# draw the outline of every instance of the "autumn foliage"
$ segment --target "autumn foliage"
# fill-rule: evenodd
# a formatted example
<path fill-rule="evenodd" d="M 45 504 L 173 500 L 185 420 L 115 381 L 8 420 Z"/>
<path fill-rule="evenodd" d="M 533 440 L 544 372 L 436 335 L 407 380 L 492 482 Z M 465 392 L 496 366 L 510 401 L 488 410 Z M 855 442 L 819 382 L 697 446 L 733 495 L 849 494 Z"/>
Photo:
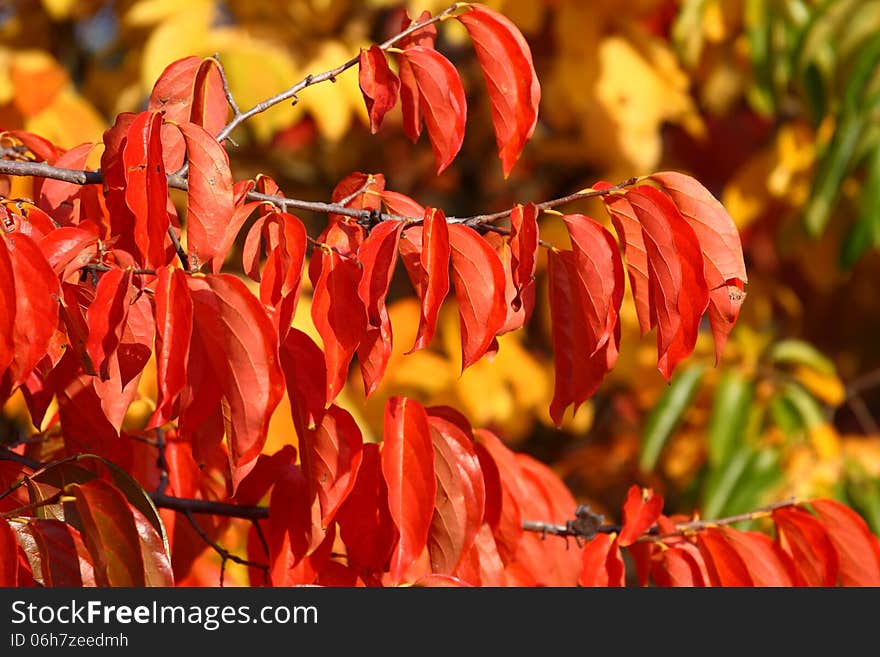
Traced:
<path fill-rule="evenodd" d="M 430 348 L 443 304 L 456 301 L 462 371 L 499 351 L 499 336 L 524 328 L 543 299 L 549 304 L 555 379 L 550 414 L 555 424 L 592 397 L 619 359 L 622 309 L 628 286 L 642 334 L 656 331 L 656 366 L 667 381 L 694 351 L 701 323 L 708 322 L 719 360 L 744 301 L 747 278 L 739 232 L 725 208 L 698 180 L 679 172 L 663 171 L 614 185 L 601 180 L 565 199 L 516 205 L 495 215 L 455 217 L 387 187 L 382 173 L 350 173 L 331 192 L 322 233 L 313 238 L 294 210 L 311 206 L 289 198 L 268 175 L 241 180 L 231 169 L 226 140 L 232 127 L 250 117 L 233 104 L 219 59 L 189 57 L 170 64 L 155 83 L 144 112 L 119 114 L 104 135 L 99 172 L 85 168 L 94 143 L 65 150 L 36 134 L 13 128 L 1 133 L 10 175 L 33 177 L 33 198 L 0 198 L 0 403 L 21 391 L 32 421 L 49 440 L 1 448 L 0 479 L 0 584 L 8 586 L 168 586 L 186 581 L 199 556 L 218 546 L 233 520 L 249 519 L 245 558 L 251 585 L 394 586 L 398 585 L 551 586 L 819 586 L 880 584 L 880 543 L 855 511 L 829 498 L 785 503 L 719 522 L 665 514 L 663 499 L 648 488 L 630 488 L 617 526 L 582 508 L 555 471 L 453 410 L 396 394 L 385 400 L 381 443 L 366 441 L 354 416 L 337 402 L 356 361 L 367 398 L 377 392 L 388 367 L 395 336 L 386 302 L 396 270 L 404 271 L 419 304 L 418 330 L 409 352 Z M 437 27 L 449 18 L 463 25 L 483 76 L 501 171 L 508 177 L 536 128 L 541 88 L 527 41 L 509 19 L 484 5 L 464 4 L 434 16 L 404 17 L 390 42 L 365 48 L 327 81 L 355 66 L 372 134 L 384 129 L 385 114 L 399 106 L 404 134 L 414 142 L 426 131 L 438 175 L 460 154 L 468 119 L 466 93 L 456 66 L 436 47 Z M 567 201 L 600 197 L 612 226 L 580 213 L 561 214 L 571 249 L 545 242 L 539 220 Z M 144 372 L 155 373 L 156 403 L 142 429 L 125 422 Z M 296 433 L 280 450 L 265 450 L 270 419 L 286 396 Z M 311 291 L 310 317 L 321 344 L 292 325 L 304 287 Z M 547 256 L 547 295 L 538 296 L 536 270 L 540 250 Z M 731 527 L 742 519 L 766 524 L 767 533 Z M 636 569 L 627 575 L 624 552 Z"/>

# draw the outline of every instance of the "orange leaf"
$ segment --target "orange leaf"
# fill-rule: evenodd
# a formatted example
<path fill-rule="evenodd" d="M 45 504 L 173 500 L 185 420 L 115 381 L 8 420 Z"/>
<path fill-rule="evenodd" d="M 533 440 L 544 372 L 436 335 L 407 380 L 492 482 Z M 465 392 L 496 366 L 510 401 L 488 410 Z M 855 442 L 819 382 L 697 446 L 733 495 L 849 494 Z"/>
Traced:
<path fill-rule="evenodd" d="M 673 171 L 654 173 L 650 178 L 660 184 L 695 231 L 704 257 L 704 274 L 710 293 L 709 315 L 716 346 L 716 363 L 719 359 L 728 336 L 736 320 L 745 295 L 741 293 L 747 278 L 739 233 L 733 220 L 718 200 L 700 183 L 692 177 Z"/>
<path fill-rule="evenodd" d="M 872 534 L 864 520 L 850 508 L 834 500 L 828 499 L 811 500 L 810 505 L 816 512 L 820 521 L 825 527 L 839 557 L 841 583 L 845 586 L 880 586 L 880 542 L 876 536 Z"/>
<path fill-rule="evenodd" d="M 435 460 L 428 418 L 424 408 L 416 401 L 402 397 L 391 397 L 385 406 L 383 444 L 381 453 L 382 473 L 388 488 L 389 509 L 400 534 L 397 545 L 393 553 L 390 568 L 391 580 L 397 584 L 403 581 L 406 571 L 426 547 L 433 514 L 437 485 L 435 475 Z"/>
<path fill-rule="evenodd" d="M 623 587 L 625 583 L 625 567 L 619 547 L 618 538 L 609 534 L 599 533 L 584 546 L 582 556 L 583 565 L 578 580 L 579 585 L 585 587 Z"/>
<path fill-rule="evenodd" d="M 219 254 L 219 249 L 226 241 L 226 231 L 233 218 L 234 210 L 233 185 L 228 156 L 222 145 L 202 127 L 194 123 L 185 122 L 178 125 L 185 138 L 189 167 L 189 186 L 187 194 L 187 243 L 190 257 L 198 268 Z"/>
<path fill-rule="evenodd" d="M 742 556 L 727 539 L 726 535 L 718 528 L 711 527 L 700 532 L 697 536 L 697 544 L 708 570 L 711 584 L 715 586 L 736 587 L 750 587 L 755 585 L 747 566 Z"/>
<path fill-rule="evenodd" d="M 383 375 L 392 351 L 392 329 L 386 306 L 385 301 L 396 267 L 400 237 L 404 224 L 396 221 L 387 221 L 381 223 L 374 228 L 359 249 L 358 255 L 363 271 L 358 289 L 358 293 L 367 311 L 367 325 L 358 350 L 358 355 L 366 396 L 370 395 L 376 389 Z"/>
<path fill-rule="evenodd" d="M 476 231 L 463 225 L 454 224 L 449 227 L 449 240 L 451 249 L 452 279 L 459 308 L 462 350 L 462 372 L 480 358 L 490 348 L 496 335 L 504 325 L 507 316 L 505 290 L 505 276 L 502 264 L 496 252 Z"/>
<path fill-rule="evenodd" d="M 700 245 L 693 230 L 668 197 L 655 188 L 641 186 L 625 194 L 642 226 L 648 260 L 652 324 L 658 324 L 658 368 L 668 381 L 677 363 L 694 351 L 700 320 L 709 303 L 708 288 L 704 277 Z"/>
<path fill-rule="evenodd" d="M 808 586 L 828 587 L 836 585 L 839 573 L 839 557 L 827 532 L 821 522 L 807 512 L 798 508 L 787 507 L 774 510 L 773 517 L 777 530 L 777 541 L 784 551 L 789 554 L 796 568 Z"/>
<path fill-rule="evenodd" d="M 509 175 L 525 144 L 532 135 L 536 125 L 541 91 L 528 44 L 519 30 L 508 18 L 481 4 L 470 4 L 466 12 L 457 17 L 466 28 L 474 45 L 486 83 L 492 111 L 492 116 L 498 151 L 505 177 Z"/>
<path fill-rule="evenodd" d="M 435 158 L 439 175 L 453 160 L 461 147 L 464 137 L 467 109 L 466 97 L 460 76 L 452 63 L 434 49 L 421 46 L 414 46 L 404 50 L 399 57 L 408 64 L 417 87 L 419 99 L 419 108 L 424 117 Z"/>
<path fill-rule="evenodd" d="M 322 338 L 327 369 L 327 402 L 334 401 L 346 383 L 349 364 L 360 343 L 366 324 L 366 313 L 358 292 L 361 275 L 361 270 L 356 261 L 350 258 L 344 258 L 333 250 L 317 249 L 312 253 L 312 261 L 320 260 L 320 276 L 313 280 L 314 289 L 311 310 L 311 316 L 315 326 Z"/>
<path fill-rule="evenodd" d="M 626 500 L 623 506 L 623 527 L 620 534 L 619 541 L 622 546 L 630 545 L 651 528 L 657 521 L 662 511 L 664 501 L 662 497 L 654 494 L 651 489 L 642 489 L 634 485 L 629 488 Z"/>
<path fill-rule="evenodd" d="M 377 133 L 385 115 L 396 104 L 400 85 L 400 81 L 390 68 L 387 61 L 385 53 L 378 46 L 374 45 L 367 49 L 362 49 L 359 58 L 359 85 L 365 101 L 370 120 L 370 127 L 373 134 Z"/>

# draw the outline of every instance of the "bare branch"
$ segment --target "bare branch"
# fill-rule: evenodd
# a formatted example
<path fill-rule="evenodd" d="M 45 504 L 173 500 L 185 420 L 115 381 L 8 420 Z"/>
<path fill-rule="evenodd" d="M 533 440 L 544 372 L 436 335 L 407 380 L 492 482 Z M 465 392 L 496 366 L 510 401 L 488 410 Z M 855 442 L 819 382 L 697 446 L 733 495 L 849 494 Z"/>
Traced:
<path fill-rule="evenodd" d="M 265 576 L 268 577 L 268 565 L 255 562 L 248 560 L 233 554 L 211 539 L 198 523 L 192 513 L 188 511 L 185 514 L 189 522 L 200 537 L 206 543 L 221 557 L 220 586 L 224 586 L 224 580 L 226 561 L 232 561 L 237 564 L 259 569 L 263 571 Z"/>
<path fill-rule="evenodd" d="M 308 75 L 298 83 L 274 96 L 263 101 L 243 112 L 237 112 L 231 121 L 225 126 L 217 136 L 217 140 L 221 142 L 229 136 L 235 128 L 250 118 L 269 109 L 274 106 L 291 99 L 297 102 L 297 95 L 303 90 L 312 85 L 327 81 L 333 81 L 343 72 L 356 65 L 359 61 L 359 56 L 355 56 L 337 67 L 317 74 Z M 444 20 L 460 9 L 460 3 L 454 3 L 442 12 L 425 20 L 416 22 L 396 35 L 379 45 L 382 50 L 386 50 L 412 34 L 430 25 Z"/>
<path fill-rule="evenodd" d="M 543 534 L 589 540 L 599 533 L 619 533 L 622 529 L 622 525 L 604 524 L 604 517 L 591 511 L 587 505 L 580 505 L 576 511 L 575 519 L 562 524 L 526 520 L 522 522 L 522 530 Z M 769 516 L 775 510 L 795 505 L 797 501 L 792 497 L 749 512 L 713 520 L 699 520 L 677 523 L 674 531 L 660 535 L 656 525 L 636 540 L 640 542 L 653 541 L 695 533 L 709 528 L 728 525 Z"/>

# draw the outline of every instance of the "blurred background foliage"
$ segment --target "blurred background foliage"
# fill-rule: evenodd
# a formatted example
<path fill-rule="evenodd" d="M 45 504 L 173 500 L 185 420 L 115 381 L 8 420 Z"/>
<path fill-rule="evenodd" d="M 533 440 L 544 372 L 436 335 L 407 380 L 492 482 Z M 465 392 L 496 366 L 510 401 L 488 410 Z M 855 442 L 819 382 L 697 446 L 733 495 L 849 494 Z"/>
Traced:
<path fill-rule="evenodd" d="M 457 64 L 466 84 L 470 114 L 463 150 L 454 164 L 438 178 L 426 139 L 414 146 L 401 133 L 399 112 L 390 113 L 379 135 L 370 136 L 354 70 L 303 92 L 295 108 L 283 103 L 237 130 L 231 155 L 237 178 L 271 174 L 289 196 L 326 201 L 335 183 L 354 170 L 385 173 L 390 188 L 455 214 L 471 214 L 567 194 L 603 179 L 614 181 L 671 167 L 691 173 L 721 198 L 742 231 L 749 275 L 748 298 L 724 356 L 716 367 L 708 333 L 668 386 L 657 371 L 654 335 L 640 336 L 632 303 L 624 301 L 621 360 L 596 395 L 557 431 L 547 416 L 554 378 L 545 290 L 527 330 L 504 336 L 496 359 L 482 361 L 460 376 L 457 317 L 450 299 L 432 348 L 406 356 L 418 322 L 418 307 L 404 278 L 398 277 L 389 309 L 395 334 L 393 359 L 381 388 L 365 403 L 356 371 L 343 398 L 371 439 L 380 436 L 382 405 L 389 394 L 408 394 L 430 404 L 449 404 L 556 468 L 579 498 L 612 517 L 631 482 L 654 486 L 667 499 L 667 512 L 699 510 L 707 517 L 734 514 L 782 497 L 834 496 L 854 506 L 880 532 L 880 306 L 878 299 L 880 227 L 880 0 L 533 0 L 486 0 L 513 20 L 529 38 L 544 92 L 535 136 L 507 181 L 500 174 L 485 91 L 476 60 L 457 25 L 442 25 L 439 48 Z M 86 141 L 97 142 L 117 112 L 143 109 L 153 82 L 169 62 L 187 55 L 219 55 L 243 109 L 290 86 L 308 73 L 332 68 L 398 29 L 400 2 L 393 0 L 125 0 L 34 0 L 0 3 L 0 127 L 35 131 L 68 148 Z M 274 418 L 267 452 L 297 440 L 284 402 Z M 155 395 L 148 375 L 126 426 L 135 432 L 149 414 Z M 567 237 L 558 219 L 542 218 L 543 238 L 564 247 Z M 448 2 L 414 0 L 405 4 L 411 15 L 444 9 Z M 28 196 L 26 182 L 0 181 L 4 196 Z M 313 335 L 306 294 L 294 323 Z M 7 423 L 26 417 L 20 399 L 6 407 Z M 607 222 L 600 204 L 571 207 Z M 304 217 L 316 235 L 325 217 Z"/>

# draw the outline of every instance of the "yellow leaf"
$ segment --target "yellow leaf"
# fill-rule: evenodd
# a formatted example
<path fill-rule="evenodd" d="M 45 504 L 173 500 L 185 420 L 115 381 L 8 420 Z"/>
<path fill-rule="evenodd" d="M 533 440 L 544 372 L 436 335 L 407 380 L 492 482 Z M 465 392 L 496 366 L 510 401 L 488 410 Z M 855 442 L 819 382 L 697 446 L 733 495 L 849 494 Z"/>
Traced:
<path fill-rule="evenodd" d="M 322 136 L 331 141 L 339 141 L 349 129 L 354 113 L 361 110 L 365 118 L 365 111 L 356 71 L 350 70 L 337 77 L 335 82 L 322 82 L 309 87 L 300 94 L 300 106 L 311 114 Z M 336 41 L 328 41 L 322 45 L 316 57 L 309 62 L 305 68 L 314 74 L 333 69 L 348 60 L 366 44 L 346 45 Z"/>
<path fill-rule="evenodd" d="M 210 39 L 211 27 L 215 12 L 214 3 L 208 0 L 201 0 L 191 3 L 177 3 L 179 9 L 166 17 L 150 34 L 144 46 L 141 61 L 141 84 L 147 94 L 167 65 L 176 60 L 191 55 L 207 56 L 213 54 Z"/>
<path fill-rule="evenodd" d="M 845 401 L 846 391 L 842 381 L 835 375 L 824 374 L 805 366 L 797 366 L 793 373 L 794 378 L 799 382 L 817 398 L 831 406 L 839 406 Z"/>
<path fill-rule="evenodd" d="M 74 11 L 81 2 L 81 0 L 42 0 L 43 6 L 51 18 L 55 21 L 59 21 L 69 18 Z"/>
<path fill-rule="evenodd" d="M 25 121 L 24 129 L 49 139 L 54 144 L 68 149 L 85 142 L 95 143 L 101 141 L 103 132 L 106 128 L 105 121 L 89 103 L 69 87 L 56 96 L 50 106 Z"/>
<path fill-rule="evenodd" d="M 250 36 L 238 29 L 224 29 L 214 34 L 214 44 L 226 71 L 231 89 L 241 109 L 245 110 L 270 97 L 292 86 L 304 76 L 287 50 L 275 43 L 258 39 Z M 279 130 L 287 127 L 302 116 L 300 107 L 291 107 L 290 102 L 284 102 L 252 117 L 247 123 L 258 141 L 267 141 Z"/>
<path fill-rule="evenodd" d="M 10 66 L 9 75 L 14 88 L 14 101 L 20 112 L 27 118 L 37 114 L 49 106 L 69 81 L 67 73 L 49 53 L 40 50 L 16 51 Z"/>

